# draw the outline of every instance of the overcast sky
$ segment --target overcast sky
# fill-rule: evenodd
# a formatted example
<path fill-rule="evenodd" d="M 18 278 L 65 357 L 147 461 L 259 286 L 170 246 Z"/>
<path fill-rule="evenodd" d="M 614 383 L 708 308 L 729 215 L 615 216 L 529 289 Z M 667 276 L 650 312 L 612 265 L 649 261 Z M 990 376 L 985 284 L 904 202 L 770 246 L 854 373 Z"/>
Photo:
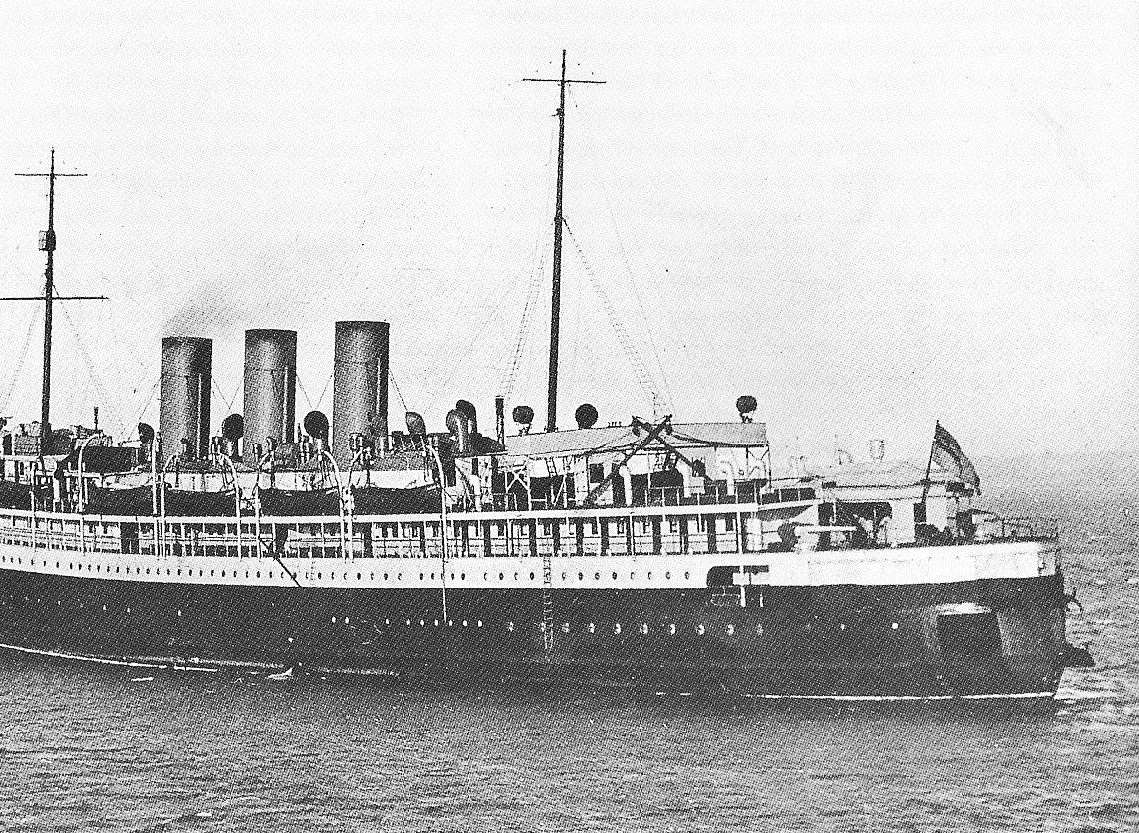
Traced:
<path fill-rule="evenodd" d="M 1114 447 L 1131 441 L 1135 404 L 1139 190 L 1139 14 L 1134 3 L 876 4 L 671 4 L 646 13 L 644 4 L 311 4 L 5 4 L 0 11 L 0 170 L 44 170 L 54 144 L 60 170 L 90 174 L 58 185 L 56 277 L 61 292 L 111 295 L 111 304 L 72 304 L 57 319 L 54 422 L 88 421 L 94 403 L 112 431 L 153 419 L 162 332 L 215 336 L 215 421 L 239 388 L 242 330 L 275 325 L 300 330 L 299 418 L 309 407 L 331 408 L 331 322 L 346 317 L 392 321 L 395 427 L 405 402 L 438 429 L 457 396 L 474 400 L 489 425 L 494 393 L 533 405 L 544 422 L 556 88 L 519 79 L 554 72 L 564 46 L 573 76 L 608 81 L 571 91 L 567 135 L 562 427 L 581 401 L 595 402 L 605 422 L 661 409 L 684 421 L 734 419 L 735 397 L 754 393 L 781 460 L 796 448 L 828 457 L 836 441 L 864 460 L 869 439 L 884 438 L 892 455 L 923 457 L 936 418 L 976 455 Z M 0 295 L 39 292 L 43 265 L 35 240 L 47 213 L 43 182 L 0 174 Z M 0 414 L 22 420 L 38 418 L 40 309 L 11 303 L 0 310 Z"/>

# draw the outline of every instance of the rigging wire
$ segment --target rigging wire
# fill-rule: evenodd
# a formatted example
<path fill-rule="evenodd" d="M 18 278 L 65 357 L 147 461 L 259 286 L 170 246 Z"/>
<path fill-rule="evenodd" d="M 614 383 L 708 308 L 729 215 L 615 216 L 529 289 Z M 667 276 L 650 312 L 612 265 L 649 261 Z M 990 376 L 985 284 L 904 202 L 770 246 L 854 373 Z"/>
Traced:
<path fill-rule="evenodd" d="M 112 399 L 97 370 L 93 359 L 81 335 L 79 330 L 66 305 L 62 305 L 60 309 L 75 338 L 76 343 L 96 393 L 107 403 L 115 403 L 122 413 L 122 399 L 117 396 Z M 57 284 L 54 289 L 57 296 L 61 295 Z"/>
<path fill-rule="evenodd" d="M 533 326 L 533 317 L 545 272 L 546 261 L 553 245 L 548 236 L 548 226 L 543 223 L 535 238 L 532 262 L 536 261 L 536 267 L 531 274 L 526 296 L 513 350 L 508 356 L 509 365 L 504 377 L 500 382 L 499 389 L 502 396 L 508 401 L 513 394 L 521 361 L 530 338 Z M 551 130 L 548 145 L 548 151 L 544 173 L 548 172 L 553 165 L 557 143 L 557 131 L 555 123 L 551 123 Z M 552 212 L 556 192 L 552 189 L 548 191 L 543 216 L 549 216 Z"/>
<path fill-rule="evenodd" d="M 233 412 L 233 408 L 236 397 L 236 391 L 233 397 L 227 398 L 218 383 L 216 378 L 211 379 L 213 388 L 221 399 L 226 405 L 226 410 L 227 414 Z"/>
<path fill-rule="evenodd" d="M 154 399 L 154 395 L 158 389 L 161 381 L 161 375 L 154 383 L 154 384 L 145 398 L 142 408 L 139 411 L 135 420 L 136 423 L 141 423 L 146 411 L 150 406 Z M 126 425 L 120 426 L 120 433 L 124 432 Z"/>
<path fill-rule="evenodd" d="M 299 373 L 295 375 L 297 386 L 300 390 L 307 404 L 309 411 L 315 410 L 311 398 L 307 392 Z"/>
<path fill-rule="evenodd" d="M 635 378 L 644 393 L 656 402 L 659 398 L 646 365 L 624 326 L 619 314 L 587 259 L 579 242 L 567 222 L 562 218 L 568 236 L 582 263 L 583 268 L 591 285 L 601 300 L 607 316 L 620 344 L 633 368 Z"/>
<path fill-rule="evenodd" d="M 10 384 L 4 398 L 3 405 L 0 410 L 6 412 L 8 409 L 21 375 L 31 342 L 37 321 L 37 315 L 31 315 L 29 318 L 29 325 L 18 357 Z"/>
<path fill-rule="evenodd" d="M 401 389 L 395 377 L 394 373 L 389 366 L 388 376 L 393 386 L 400 401 L 401 405 L 406 414 L 408 410 L 407 404 Z"/>
<path fill-rule="evenodd" d="M 322 390 L 319 398 L 317 401 L 316 408 L 319 408 L 326 395 L 330 384 L 332 383 L 335 371 L 333 371 L 328 377 Z"/>
<path fill-rule="evenodd" d="M 646 304 L 634 271 L 630 262 L 607 185 L 604 177 L 598 176 L 597 181 L 601 188 L 602 194 L 616 237 L 617 248 L 633 291 L 636 309 L 643 324 L 648 343 L 653 355 L 660 380 L 663 384 L 670 404 L 673 400 L 673 393 L 668 375 L 664 369 L 659 350 L 653 337 L 653 330 L 645 313 Z M 579 106 L 576 96 L 571 87 L 569 94 L 575 110 L 580 113 L 587 146 L 596 154 L 596 149 L 599 145 L 594 139 L 587 111 Z M 604 166 L 598 165 L 600 169 L 604 170 Z"/>

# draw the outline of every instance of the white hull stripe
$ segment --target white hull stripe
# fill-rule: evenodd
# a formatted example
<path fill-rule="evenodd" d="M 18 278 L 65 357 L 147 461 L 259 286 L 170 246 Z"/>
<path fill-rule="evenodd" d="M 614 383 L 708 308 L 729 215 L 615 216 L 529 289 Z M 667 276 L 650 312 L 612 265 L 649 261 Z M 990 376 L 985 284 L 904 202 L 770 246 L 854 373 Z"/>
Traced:
<path fill-rule="evenodd" d="M 124 667 L 158 669 L 216 673 L 219 669 L 210 667 L 174 665 L 172 664 L 112 659 L 54 651 L 34 649 L 10 644 L 0 643 L 0 649 L 48 657 Z"/>

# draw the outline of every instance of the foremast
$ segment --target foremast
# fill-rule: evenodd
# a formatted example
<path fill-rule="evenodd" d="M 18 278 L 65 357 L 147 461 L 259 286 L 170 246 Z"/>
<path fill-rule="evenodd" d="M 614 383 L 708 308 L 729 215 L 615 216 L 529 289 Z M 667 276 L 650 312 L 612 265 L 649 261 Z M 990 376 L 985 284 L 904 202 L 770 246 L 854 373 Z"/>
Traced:
<path fill-rule="evenodd" d="M 39 250 L 46 252 L 46 265 L 44 275 L 44 287 L 42 296 L 24 296 L 0 298 L 5 301 L 44 301 L 44 324 L 41 395 L 39 455 L 41 459 L 50 452 L 51 431 L 50 426 L 51 378 L 53 315 L 53 303 L 55 299 L 54 272 L 54 252 L 56 248 L 56 238 L 54 226 L 54 202 L 55 182 L 58 177 L 86 177 L 87 173 L 57 173 L 55 167 L 55 151 L 52 147 L 49 172 L 34 172 L 16 173 L 16 176 L 33 177 L 46 177 L 49 183 L 48 202 L 48 228 L 40 236 Z M 72 296 L 58 298 L 58 300 L 106 300 L 106 296 Z"/>

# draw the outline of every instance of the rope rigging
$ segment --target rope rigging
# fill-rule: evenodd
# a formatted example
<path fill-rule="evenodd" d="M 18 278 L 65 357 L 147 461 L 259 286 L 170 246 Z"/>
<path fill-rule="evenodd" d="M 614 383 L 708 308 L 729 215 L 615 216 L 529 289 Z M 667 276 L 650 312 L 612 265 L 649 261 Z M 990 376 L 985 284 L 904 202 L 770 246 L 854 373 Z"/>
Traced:
<path fill-rule="evenodd" d="M 35 329 L 37 317 L 33 315 L 29 317 L 29 325 L 16 363 L 11 382 L 5 395 L 3 405 L 0 410 L 7 412 L 22 372 L 23 368 Z"/>
<path fill-rule="evenodd" d="M 530 274 L 522 313 L 512 351 L 508 355 L 508 367 L 499 385 L 499 391 L 508 400 L 512 397 L 517 379 L 519 367 L 532 331 L 534 311 L 545 273 L 545 264 L 550 251 L 550 245 L 544 224 L 536 233 L 531 261 L 535 266 Z M 557 149 L 557 124 L 552 122 L 547 146 L 548 151 L 543 170 L 543 179 L 553 166 Z M 553 190 L 547 190 L 542 216 L 546 216 L 551 212 L 555 197 Z"/>
<path fill-rule="evenodd" d="M 660 399 L 653 384 L 652 378 L 640 354 L 628 333 L 618 312 L 601 282 L 587 259 L 579 242 L 564 217 L 563 222 L 568 236 L 581 262 L 585 273 L 592 287 L 601 300 L 611 326 L 633 370 L 636 381 L 646 395 L 656 403 Z"/>
<path fill-rule="evenodd" d="M 634 296 L 635 305 L 644 328 L 648 344 L 653 354 L 660 381 L 664 384 L 668 404 L 673 401 L 673 394 L 668 376 L 665 372 L 659 350 L 653 337 L 653 330 L 645 313 L 646 305 L 635 273 L 630 262 L 607 185 L 604 177 L 597 177 L 596 180 L 600 186 L 616 239 L 617 248 Z M 595 149 L 598 145 L 594 140 L 587 111 L 579 107 L 575 93 L 571 87 L 569 94 L 574 107 L 580 114 L 586 140 L 585 145 L 596 155 Z M 597 165 L 599 169 L 604 170 L 604 165 Z"/>

